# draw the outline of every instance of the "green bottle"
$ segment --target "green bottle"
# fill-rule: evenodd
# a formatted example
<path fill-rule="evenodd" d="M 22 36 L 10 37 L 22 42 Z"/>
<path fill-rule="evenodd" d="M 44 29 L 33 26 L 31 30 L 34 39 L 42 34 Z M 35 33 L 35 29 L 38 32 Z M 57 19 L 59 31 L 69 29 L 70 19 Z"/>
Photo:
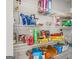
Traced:
<path fill-rule="evenodd" d="M 34 40 L 34 44 L 38 43 L 37 42 L 38 30 L 39 29 L 34 29 L 33 32 Z"/>

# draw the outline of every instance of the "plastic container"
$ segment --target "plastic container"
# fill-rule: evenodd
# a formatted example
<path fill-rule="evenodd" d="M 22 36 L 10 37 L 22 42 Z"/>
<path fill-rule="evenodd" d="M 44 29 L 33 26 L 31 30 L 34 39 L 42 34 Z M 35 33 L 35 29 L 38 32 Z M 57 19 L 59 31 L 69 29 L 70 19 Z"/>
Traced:
<path fill-rule="evenodd" d="M 22 19 L 22 24 L 25 25 L 27 24 L 27 19 L 25 15 L 21 13 L 20 15 Z"/>
<path fill-rule="evenodd" d="M 46 32 L 46 38 L 49 38 L 50 34 L 50 32 L 48 30 L 44 32 Z"/>
<path fill-rule="evenodd" d="M 51 12 L 52 8 L 52 0 L 39 0 L 38 4 L 39 8 L 38 7 L 39 13 L 47 14 Z"/>
<path fill-rule="evenodd" d="M 34 44 L 38 43 L 37 42 L 38 31 L 39 30 L 35 29 L 33 31 L 34 40 Z"/>
<path fill-rule="evenodd" d="M 46 38 L 46 33 L 43 29 L 42 31 L 42 34 L 43 38 Z"/>
<path fill-rule="evenodd" d="M 54 48 L 56 48 L 58 53 L 58 54 L 62 53 L 62 51 L 63 47 L 58 45 L 55 45 Z"/>
<path fill-rule="evenodd" d="M 39 8 L 38 7 L 39 13 L 43 13 L 43 0 L 39 0 L 38 4 Z"/>
<path fill-rule="evenodd" d="M 62 26 L 72 26 L 72 21 L 70 20 L 66 20 L 62 21 Z"/>
<path fill-rule="evenodd" d="M 32 51 L 33 59 L 43 59 L 42 55 L 43 53 L 40 49 L 36 48 L 32 49 Z"/>
<path fill-rule="evenodd" d="M 51 59 L 49 58 L 53 57 L 57 55 L 57 49 L 52 47 L 53 46 L 48 45 L 47 50 L 45 54 L 45 59 Z"/>
<path fill-rule="evenodd" d="M 36 25 L 35 15 L 31 15 L 30 18 L 30 25 Z"/>
<path fill-rule="evenodd" d="M 48 0 L 48 13 L 51 13 L 52 9 L 52 0 Z"/>
<path fill-rule="evenodd" d="M 39 6 L 39 13 L 45 13 L 47 9 L 47 5 L 48 1 L 46 0 L 39 0 L 38 4 Z"/>
<path fill-rule="evenodd" d="M 29 36 L 29 37 L 27 41 L 28 46 L 29 45 L 33 45 L 34 44 L 34 40 L 33 36 Z"/>

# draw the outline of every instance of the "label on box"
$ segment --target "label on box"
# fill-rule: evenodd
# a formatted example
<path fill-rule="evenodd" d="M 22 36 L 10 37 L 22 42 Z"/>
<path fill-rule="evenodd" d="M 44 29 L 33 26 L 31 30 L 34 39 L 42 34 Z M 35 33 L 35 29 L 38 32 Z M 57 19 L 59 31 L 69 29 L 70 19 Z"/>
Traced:
<path fill-rule="evenodd" d="M 39 56 L 34 56 L 34 59 L 39 59 Z"/>
<path fill-rule="evenodd" d="M 45 59 L 45 55 L 42 55 L 42 58 Z"/>

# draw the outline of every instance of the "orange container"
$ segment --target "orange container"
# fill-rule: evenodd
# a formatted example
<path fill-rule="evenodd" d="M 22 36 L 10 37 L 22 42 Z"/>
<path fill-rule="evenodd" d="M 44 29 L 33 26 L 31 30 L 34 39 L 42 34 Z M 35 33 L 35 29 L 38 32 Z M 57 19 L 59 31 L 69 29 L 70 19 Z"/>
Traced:
<path fill-rule="evenodd" d="M 45 54 L 45 59 L 48 59 L 52 57 L 57 55 L 57 51 L 56 48 L 54 48 L 49 45 L 47 48 L 47 50 Z"/>
<path fill-rule="evenodd" d="M 51 56 L 50 52 L 46 52 L 45 55 L 45 59 L 49 59 Z"/>

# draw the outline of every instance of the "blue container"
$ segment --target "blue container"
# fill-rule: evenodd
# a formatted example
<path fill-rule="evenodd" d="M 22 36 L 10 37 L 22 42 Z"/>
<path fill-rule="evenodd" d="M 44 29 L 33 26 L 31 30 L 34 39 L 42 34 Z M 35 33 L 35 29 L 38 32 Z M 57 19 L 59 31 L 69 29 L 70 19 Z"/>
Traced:
<path fill-rule="evenodd" d="M 34 17 L 36 16 L 32 15 L 30 17 L 30 25 L 36 25 L 36 21 Z"/>
<path fill-rule="evenodd" d="M 30 25 L 30 18 L 27 14 L 26 16 L 27 21 L 27 25 Z"/>
<path fill-rule="evenodd" d="M 63 47 L 58 45 L 55 45 L 54 48 L 56 48 L 58 53 L 58 54 L 62 53 L 62 51 Z"/>
<path fill-rule="evenodd" d="M 34 59 L 34 56 L 38 56 L 38 59 L 43 59 L 42 56 L 43 52 L 39 49 L 37 48 L 36 48 L 32 49 L 32 51 L 33 59 Z"/>
<path fill-rule="evenodd" d="M 25 15 L 21 13 L 20 15 L 22 19 L 22 24 L 25 25 L 27 24 L 27 19 Z"/>
<path fill-rule="evenodd" d="M 22 24 L 25 25 L 36 25 L 36 21 L 34 17 L 36 16 L 30 15 L 32 16 L 25 15 L 21 13 L 20 15 L 22 19 Z"/>

